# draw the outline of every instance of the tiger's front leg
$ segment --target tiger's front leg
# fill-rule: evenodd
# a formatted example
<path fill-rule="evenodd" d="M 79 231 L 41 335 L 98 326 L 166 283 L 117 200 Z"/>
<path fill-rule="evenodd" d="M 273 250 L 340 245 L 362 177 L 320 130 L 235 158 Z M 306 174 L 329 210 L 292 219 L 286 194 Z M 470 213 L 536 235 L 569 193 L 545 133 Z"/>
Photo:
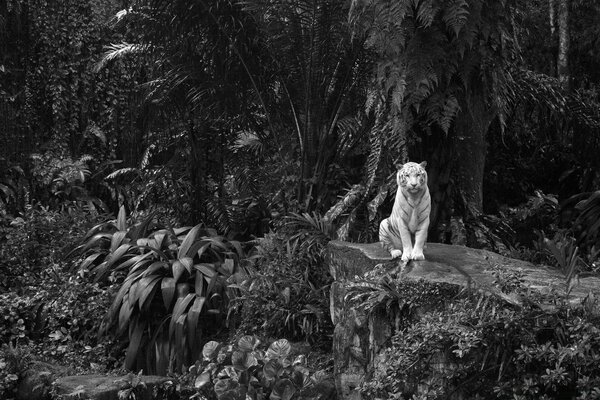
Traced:
<path fill-rule="evenodd" d="M 406 262 L 412 258 L 413 249 L 412 245 L 412 241 L 410 232 L 407 226 L 400 222 L 399 230 L 400 236 L 402 243 L 403 247 L 402 256 L 401 260 Z"/>
<path fill-rule="evenodd" d="M 429 218 L 415 233 L 415 244 L 411 254 L 411 259 L 416 260 L 425 260 L 423 250 L 427 237 L 429 222 Z"/>
<path fill-rule="evenodd" d="M 397 231 L 394 227 L 394 225 L 390 223 L 390 218 L 383 219 L 380 224 L 379 239 L 382 244 L 388 251 L 394 259 L 399 257 L 402 255 L 402 251 L 399 249 L 403 246 L 397 234 L 396 236 Z"/>

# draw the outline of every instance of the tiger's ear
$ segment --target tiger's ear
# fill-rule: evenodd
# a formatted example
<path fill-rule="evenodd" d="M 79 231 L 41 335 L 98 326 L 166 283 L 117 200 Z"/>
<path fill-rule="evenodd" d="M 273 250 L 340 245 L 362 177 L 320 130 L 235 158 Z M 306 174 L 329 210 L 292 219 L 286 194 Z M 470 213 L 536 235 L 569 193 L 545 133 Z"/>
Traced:
<path fill-rule="evenodd" d="M 427 166 L 427 161 L 424 161 L 420 163 L 420 166 L 424 168 Z"/>
<path fill-rule="evenodd" d="M 399 162 L 395 162 L 394 165 L 398 171 L 402 169 L 404 165 L 404 164 L 398 161 Z"/>

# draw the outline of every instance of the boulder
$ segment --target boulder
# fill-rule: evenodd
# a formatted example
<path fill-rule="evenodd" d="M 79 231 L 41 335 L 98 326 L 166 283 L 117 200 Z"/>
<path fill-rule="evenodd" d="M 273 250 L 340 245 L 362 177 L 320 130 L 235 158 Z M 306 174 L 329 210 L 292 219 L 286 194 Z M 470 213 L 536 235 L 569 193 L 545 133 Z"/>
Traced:
<path fill-rule="evenodd" d="M 568 300 L 573 303 L 581 303 L 591 293 L 600 294 L 600 277 L 587 277 L 575 280 L 569 288 L 564 274 L 558 270 L 504 257 L 492 252 L 460 246 L 428 243 L 424 253 L 427 260 L 404 263 L 391 259 L 389 254 L 379 243 L 361 244 L 331 241 L 328 246 L 328 267 L 334 280 L 330 292 L 331 317 L 335 328 L 333 340 L 334 376 L 338 399 L 358 400 L 362 398 L 357 388 L 374 370 L 379 351 L 384 347 L 394 333 L 395 322 L 387 315 L 370 315 L 346 304 L 346 290 L 351 283 L 355 285 L 366 277 L 373 280 L 386 275 L 394 279 L 432 282 L 459 287 L 467 287 L 499 296 L 507 302 L 517 306 L 523 301 L 517 296 L 504 293 L 498 288 L 498 276 L 503 273 L 518 277 L 521 286 L 542 293 L 569 293 Z"/>
<path fill-rule="evenodd" d="M 162 385 L 168 385 L 173 383 L 172 379 L 160 376 L 148 376 L 131 374 L 123 376 L 111 376 L 97 374 L 91 375 L 68 376 L 57 379 L 54 383 L 56 394 L 60 395 L 62 399 L 117 400 L 124 398 L 134 398 L 140 400 L 149 400 L 154 399 L 153 393 L 156 388 Z M 129 393 L 135 396 L 128 397 Z M 120 391 L 124 397 L 119 396 Z"/>

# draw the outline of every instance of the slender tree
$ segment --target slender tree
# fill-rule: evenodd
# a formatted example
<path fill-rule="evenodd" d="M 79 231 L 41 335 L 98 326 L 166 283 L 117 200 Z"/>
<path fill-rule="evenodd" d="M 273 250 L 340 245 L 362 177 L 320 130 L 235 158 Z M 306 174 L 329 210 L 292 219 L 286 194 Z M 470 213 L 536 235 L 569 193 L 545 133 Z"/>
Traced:
<path fill-rule="evenodd" d="M 569 18 L 570 12 L 570 0 L 557 0 L 558 2 L 557 12 L 558 28 L 558 45 L 557 68 L 557 76 L 563 88 L 568 90 L 570 86 L 569 52 L 570 44 Z"/>

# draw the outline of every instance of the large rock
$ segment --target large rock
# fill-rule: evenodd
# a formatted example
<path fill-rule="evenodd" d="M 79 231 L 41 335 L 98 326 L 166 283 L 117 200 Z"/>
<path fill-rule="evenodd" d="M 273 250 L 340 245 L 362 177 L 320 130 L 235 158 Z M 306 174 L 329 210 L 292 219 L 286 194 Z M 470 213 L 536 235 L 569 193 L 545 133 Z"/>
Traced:
<path fill-rule="evenodd" d="M 388 252 L 378 243 L 362 244 L 333 241 L 328 244 L 328 265 L 334 281 L 331 287 L 331 316 L 335 327 L 333 343 L 334 361 L 334 376 L 339 399 L 361 400 L 360 393 L 356 389 L 374 369 L 373 363 L 381 349 L 394 333 L 394 322 L 381 315 L 369 315 L 346 304 L 346 290 L 349 284 L 355 283 L 376 267 L 377 274 L 388 274 L 396 279 L 417 280 L 467 287 L 500 296 L 508 302 L 517 305 L 522 301 L 517 297 L 504 294 L 497 287 L 498 273 L 505 273 L 520 278 L 520 285 L 544 293 L 564 293 L 567 289 L 566 277 L 560 271 L 505 257 L 488 251 L 434 243 L 428 243 L 425 252 L 426 261 L 411 261 L 406 265 L 398 260 L 392 260 Z M 600 294 L 600 278 L 587 276 L 576 281 L 569 295 L 570 302 L 581 302 L 591 292 Z"/>
<path fill-rule="evenodd" d="M 124 398 L 134 398 L 140 400 L 149 400 L 154 399 L 153 391 L 161 385 L 169 384 L 173 380 L 166 377 L 156 376 L 140 376 L 132 374 L 124 376 L 110 376 L 97 374 L 99 375 L 92 375 L 68 376 L 57 379 L 54 384 L 56 393 L 63 399 L 117 400 Z M 127 397 L 129 391 L 136 397 Z M 118 392 L 122 392 L 125 397 L 120 397 Z"/>

